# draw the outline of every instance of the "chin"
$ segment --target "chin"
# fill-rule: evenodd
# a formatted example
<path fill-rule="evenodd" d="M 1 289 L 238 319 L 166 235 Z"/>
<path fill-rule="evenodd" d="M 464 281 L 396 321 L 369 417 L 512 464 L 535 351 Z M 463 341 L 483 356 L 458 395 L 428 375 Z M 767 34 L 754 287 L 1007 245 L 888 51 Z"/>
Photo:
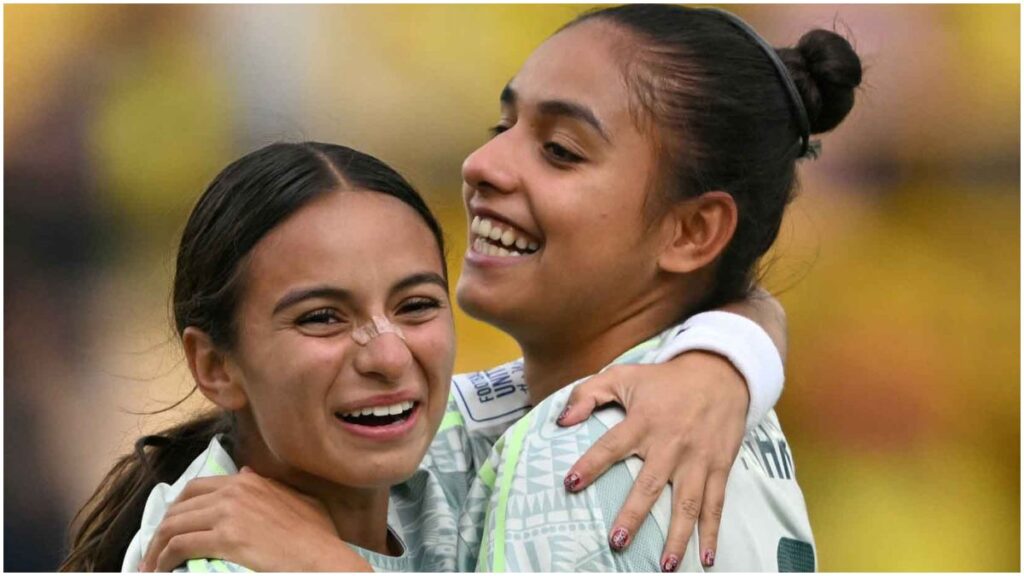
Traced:
<path fill-rule="evenodd" d="M 465 281 L 465 272 L 456 285 L 456 300 L 459 306 L 465 313 L 478 320 L 487 321 L 488 312 L 489 308 L 486 304 L 486 292 L 480 284 L 470 281 Z"/>
<path fill-rule="evenodd" d="M 477 282 L 464 282 L 460 280 L 456 290 L 456 300 L 461 309 L 468 315 L 473 318 L 505 330 L 510 318 L 521 315 L 520 311 L 511 303 L 509 298 Z"/>
<path fill-rule="evenodd" d="M 361 488 L 373 488 L 390 487 L 405 481 L 413 475 L 418 468 L 423 456 L 421 453 L 417 459 L 415 454 L 400 457 L 396 455 L 386 455 L 382 458 L 375 458 L 371 456 L 363 458 L 354 458 L 349 462 L 358 462 L 359 470 L 352 470 L 349 474 L 344 474 L 345 478 L 338 483 Z"/>

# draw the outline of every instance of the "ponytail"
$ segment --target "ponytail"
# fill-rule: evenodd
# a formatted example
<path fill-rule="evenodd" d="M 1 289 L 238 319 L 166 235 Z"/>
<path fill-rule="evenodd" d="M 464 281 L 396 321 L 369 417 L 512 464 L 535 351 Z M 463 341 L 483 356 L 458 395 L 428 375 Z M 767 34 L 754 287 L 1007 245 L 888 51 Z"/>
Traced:
<path fill-rule="evenodd" d="M 200 455 L 217 434 L 226 434 L 229 438 L 233 421 L 229 414 L 217 411 L 188 421 L 153 435 L 145 436 L 136 441 L 133 453 L 122 457 L 105 477 L 95 492 L 76 515 L 72 523 L 69 554 L 59 567 L 59 571 L 80 572 L 119 572 L 128 547 L 139 528 L 143 512 L 150 493 L 157 484 L 175 482 L 194 459 Z"/>

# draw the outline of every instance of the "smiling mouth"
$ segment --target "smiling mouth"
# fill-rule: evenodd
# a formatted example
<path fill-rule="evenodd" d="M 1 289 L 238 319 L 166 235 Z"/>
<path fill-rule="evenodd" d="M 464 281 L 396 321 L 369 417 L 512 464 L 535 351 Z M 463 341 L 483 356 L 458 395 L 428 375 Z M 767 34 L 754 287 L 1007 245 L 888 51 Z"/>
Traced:
<path fill-rule="evenodd" d="M 518 257 L 525 256 L 535 253 L 540 247 L 539 243 L 509 225 L 475 215 L 469 227 L 473 237 L 471 247 L 474 252 L 490 256 L 509 257 Z"/>
<path fill-rule="evenodd" d="M 388 406 L 369 407 L 344 413 L 336 411 L 335 416 L 339 419 L 347 423 L 361 426 L 374 427 L 380 427 L 392 425 L 408 420 L 413 413 L 418 403 L 411 401 L 405 401 Z"/>

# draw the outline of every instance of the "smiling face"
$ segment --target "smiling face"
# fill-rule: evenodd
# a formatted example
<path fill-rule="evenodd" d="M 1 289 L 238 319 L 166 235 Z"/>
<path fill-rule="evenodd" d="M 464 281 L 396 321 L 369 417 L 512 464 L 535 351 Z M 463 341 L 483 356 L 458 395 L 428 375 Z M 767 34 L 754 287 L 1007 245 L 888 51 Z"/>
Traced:
<path fill-rule="evenodd" d="M 589 337 L 626 312 L 650 286 L 658 273 L 657 254 L 666 237 L 653 232 L 644 217 L 645 201 L 655 168 L 655 149 L 650 136 L 641 132 L 630 112 L 630 93 L 614 53 L 632 40 L 608 23 L 592 20 L 557 33 L 536 50 L 501 94 L 501 118 L 493 138 L 468 157 L 463 165 L 464 199 L 470 223 L 470 245 L 458 286 L 458 301 L 469 314 L 498 326 L 520 341 Z"/>
<path fill-rule="evenodd" d="M 279 476 L 298 482 L 313 477 L 352 487 L 388 486 L 409 477 L 420 462 L 443 416 L 454 359 L 453 324 L 441 259 L 435 238 L 418 214 L 398 199 L 375 192 L 346 192 L 327 193 L 297 211 L 258 242 L 250 254 L 236 317 L 238 338 L 227 365 L 232 381 L 244 392 L 244 406 L 237 411 L 241 436 L 259 434 L 252 454 Z M 352 331 L 367 326 L 397 326 L 367 340 L 365 329 L 352 338 Z"/>

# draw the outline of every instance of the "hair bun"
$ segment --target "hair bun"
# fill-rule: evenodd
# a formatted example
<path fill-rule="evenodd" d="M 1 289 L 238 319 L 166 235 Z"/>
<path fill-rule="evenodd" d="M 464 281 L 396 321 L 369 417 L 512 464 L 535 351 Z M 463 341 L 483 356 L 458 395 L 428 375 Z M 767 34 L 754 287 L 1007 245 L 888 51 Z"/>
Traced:
<path fill-rule="evenodd" d="M 862 68 L 860 59 L 849 42 L 839 34 L 823 29 L 814 29 L 803 35 L 795 48 L 778 49 L 778 54 L 787 66 L 800 93 L 807 111 L 811 134 L 826 132 L 836 127 L 846 116 L 852 108 L 854 101 L 854 89 L 861 83 Z"/>

